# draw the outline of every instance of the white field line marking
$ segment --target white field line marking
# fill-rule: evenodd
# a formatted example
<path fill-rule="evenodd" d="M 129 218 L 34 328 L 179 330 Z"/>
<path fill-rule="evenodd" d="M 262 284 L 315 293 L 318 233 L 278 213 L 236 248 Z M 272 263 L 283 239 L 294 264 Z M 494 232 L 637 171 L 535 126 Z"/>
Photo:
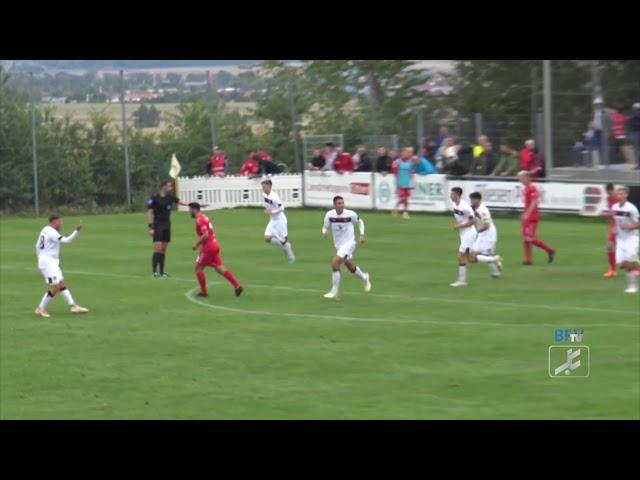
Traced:
<path fill-rule="evenodd" d="M 416 301 L 438 302 L 460 304 L 470 304 L 511 308 L 539 308 L 558 311 L 572 310 L 577 311 L 639 316 L 640 312 L 621 310 L 575 306 L 570 305 L 566 306 L 501 302 L 463 299 L 452 299 L 436 297 L 418 296 L 350 292 L 348 295 L 365 295 L 374 297 Z M 92 272 L 72 270 L 64 270 L 68 273 L 82 275 L 115 277 L 116 278 L 149 279 L 152 276 L 139 276 L 107 273 L 103 272 Z M 247 287 L 256 288 L 269 288 L 293 291 L 316 293 L 322 293 L 323 291 L 312 289 L 274 285 L 248 284 Z M 169 281 L 176 281 L 193 283 L 196 281 L 177 277 L 169 277 Z M 0 268 L 29 271 L 31 270 L 19 267 L 0 265 Z M 210 284 L 219 284 L 225 282 L 211 282 Z M 608 323 L 603 325 L 615 326 L 615 324 Z M 629 326 L 625 324 L 616 324 L 619 326 Z M 36 273 L 40 274 L 40 272 L 34 269 Z"/>
<path fill-rule="evenodd" d="M 201 301 L 193 297 L 193 293 L 199 289 L 195 288 L 185 292 L 185 297 L 191 302 L 198 305 L 214 309 L 236 313 L 282 317 L 305 318 L 313 318 L 331 320 L 384 323 L 395 324 L 426 324 L 452 326 L 454 327 L 459 325 L 466 326 L 510 327 L 514 326 L 543 327 L 557 327 L 557 324 L 534 323 L 500 323 L 435 320 L 394 319 L 382 318 L 360 317 L 298 313 L 280 312 L 273 312 L 265 310 L 253 310 L 230 307 L 212 304 Z M 622 324 L 607 324 L 605 325 L 587 325 L 590 327 L 596 327 L 600 326 L 605 327 L 617 326 L 626 327 L 636 327 L 636 325 Z"/>

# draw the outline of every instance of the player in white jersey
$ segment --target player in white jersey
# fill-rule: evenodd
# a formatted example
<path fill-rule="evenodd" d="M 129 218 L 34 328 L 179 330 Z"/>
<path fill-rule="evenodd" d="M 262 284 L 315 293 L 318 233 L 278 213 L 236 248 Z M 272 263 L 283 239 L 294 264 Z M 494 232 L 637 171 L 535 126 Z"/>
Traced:
<path fill-rule="evenodd" d="M 637 207 L 628 201 L 628 188 L 624 186 L 616 188 L 616 195 L 619 201 L 611 207 L 611 213 L 616 225 L 616 262 L 620 268 L 627 271 L 628 287 L 625 291 L 627 293 L 638 293 L 638 276 L 640 276 L 640 269 L 638 253 L 639 243 L 640 216 Z"/>
<path fill-rule="evenodd" d="M 324 298 L 335 299 L 338 295 L 340 280 L 340 267 L 344 263 L 350 271 L 363 281 L 365 292 L 371 291 L 371 284 L 368 273 L 362 271 L 352 260 L 356 245 L 355 231 L 354 224 L 358 224 L 360 235 L 359 239 L 361 243 L 365 243 L 365 228 L 363 220 L 353 211 L 344 208 L 344 199 L 340 196 L 336 196 L 333 200 L 334 210 L 329 211 L 325 216 L 322 230 L 322 234 L 326 239 L 329 230 L 331 228 L 335 247 L 337 251 L 335 256 L 332 261 L 332 286 L 331 291 L 324 295 Z"/>
<path fill-rule="evenodd" d="M 67 302 L 73 313 L 85 313 L 89 310 L 76 304 L 64 281 L 63 275 L 60 266 L 60 245 L 72 242 L 78 234 L 83 224 L 78 225 L 72 234 L 67 237 L 61 235 L 60 230 L 63 225 L 63 220 L 59 215 L 53 214 L 49 217 L 49 225 L 43 228 L 38 237 L 36 245 L 36 254 L 38 258 L 38 267 L 44 277 L 46 282 L 49 286 L 49 290 L 45 294 L 35 312 L 39 316 L 48 318 L 47 307 L 54 297 L 59 292 Z"/>
<path fill-rule="evenodd" d="M 475 240 L 470 252 L 469 258 L 472 263 L 478 262 L 488 264 L 492 278 L 497 278 L 501 275 L 502 269 L 502 259 L 499 255 L 495 255 L 497 240 L 497 230 L 492 220 L 491 214 L 489 210 L 482 202 L 482 195 L 478 192 L 473 192 L 469 196 L 475 219 L 475 226 L 477 233 Z"/>
<path fill-rule="evenodd" d="M 287 219 L 284 213 L 285 208 L 276 192 L 272 190 L 272 182 L 269 178 L 261 182 L 263 193 L 263 201 L 266 207 L 263 214 L 270 216 L 270 220 L 266 228 L 264 235 L 265 241 L 274 245 L 282 249 L 290 265 L 295 262 L 295 257 L 293 253 L 292 246 L 288 239 Z"/>
<path fill-rule="evenodd" d="M 458 231 L 460 236 L 460 244 L 458 252 L 459 273 L 457 281 L 451 284 L 452 287 L 463 287 L 467 286 L 466 278 L 467 272 L 467 261 L 470 261 L 470 252 L 474 244 L 476 238 L 475 221 L 475 215 L 470 205 L 465 201 L 461 199 L 462 195 L 462 189 L 458 187 L 454 187 L 451 191 L 450 196 L 453 206 L 453 210 L 455 222 L 452 226 L 453 229 Z"/>

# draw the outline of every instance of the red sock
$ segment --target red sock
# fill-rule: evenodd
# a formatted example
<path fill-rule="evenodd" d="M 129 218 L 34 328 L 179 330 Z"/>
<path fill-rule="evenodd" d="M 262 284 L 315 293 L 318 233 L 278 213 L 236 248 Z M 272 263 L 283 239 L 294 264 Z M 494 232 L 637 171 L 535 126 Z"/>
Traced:
<path fill-rule="evenodd" d="M 529 242 L 525 241 L 524 244 L 525 262 L 530 263 L 532 262 L 532 253 L 531 242 Z"/>
<path fill-rule="evenodd" d="M 544 250 L 548 253 L 553 253 L 555 249 L 553 249 L 544 242 L 538 239 L 534 239 L 536 240 L 533 240 L 532 244 Z"/>
<path fill-rule="evenodd" d="M 608 259 L 611 271 L 615 271 L 616 270 L 615 261 L 615 252 L 611 251 L 608 251 Z"/>
<path fill-rule="evenodd" d="M 200 287 L 200 291 L 205 294 L 207 293 L 206 280 L 205 273 L 202 271 L 197 271 L 196 274 Z"/>
<path fill-rule="evenodd" d="M 234 288 L 238 288 L 240 285 L 235 278 L 232 273 L 228 270 L 222 275 L 231 283 Z"/>

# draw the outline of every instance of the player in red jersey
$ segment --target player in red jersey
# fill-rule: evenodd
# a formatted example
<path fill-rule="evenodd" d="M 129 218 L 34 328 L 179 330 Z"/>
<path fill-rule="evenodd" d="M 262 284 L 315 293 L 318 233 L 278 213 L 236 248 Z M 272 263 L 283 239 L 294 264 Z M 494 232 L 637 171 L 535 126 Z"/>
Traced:
<path fill-rule="evenodd" d="M 213 227 L 208 217 L 201 213 L 200 208 L 200 204 L 196 202 L 189 203 L 189 211 L 191 215 L 196 221 L 195 227 L 198 240 L 193 247 L 193 251 L 201 247 L 201 251 L 197 258 L 195 268 L 196 275 L 200 286 L 200 291 L 197 296 L 204 297 L 208 297 L 207 293 L 206 278 L 204 272 L 204 267 L 212 267 L 221 275 L 225 277 L 235 289 L 235 295 L 240 296 L 243 291 L 243 287 L 239 284 L 231 272 L 224 267 L 220 254 L 220 247 L 216 239 Z"/>
<path fill-rule="evenodd" d="M 531 246 L 534 245 L 546 251 L 548 255 L 548 263 L 554 262 L 555 250 L 544 242 L 536 238 L 536 231 L 540 216 L 538 205 L 539 205 L 538 191 L 531 181 L 531 175 L 528 171 L 524 170 L 518 173 L 519 178 L 524 187 L 524 196 L 525 208 L 522 217 L 522 233 L 525 257 L 523 265 L 532 265 L 532 250 Z"/>
<path fill-rule="evenodd" d="M 617 197 L 615 193 L 613 184 L 609 182 L 606 186 L 608 210 L 607 214 L 609 218 L 607 241 L 607 250 L 608 260 L 610 267 L 608 271 L 603 276 L 607 278 L 614 277 L 617 275 L 616 268 L 615 254 L 616 246 L 616 225 L 615 220 L 611 212 L 612 208 L 618 201 Z"/>

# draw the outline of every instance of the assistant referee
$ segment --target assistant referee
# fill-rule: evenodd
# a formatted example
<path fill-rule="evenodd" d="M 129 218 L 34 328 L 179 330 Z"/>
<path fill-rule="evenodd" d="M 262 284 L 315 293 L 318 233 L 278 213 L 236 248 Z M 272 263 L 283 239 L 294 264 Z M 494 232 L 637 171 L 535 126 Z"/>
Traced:
<path fill-rule="evenodd" d="M 164 270 L 166 252 L 168 245 L 171 240 L 171 232 L 170 215 L 174 204 L 179 204 L 188 207 L 188 203 L 182 201 L 173 194 L 173 185 L 171 181 L 164 181 L 160 186 L 160 191 L 150 198 L 148 202 L 148 212 L 147 216 L 148 220 L 149 235 L 153 238 L 154 247 L 154 251 L 152 259 L 152 265 L 153 277 L 168 277 L 168 275 Z"/>

